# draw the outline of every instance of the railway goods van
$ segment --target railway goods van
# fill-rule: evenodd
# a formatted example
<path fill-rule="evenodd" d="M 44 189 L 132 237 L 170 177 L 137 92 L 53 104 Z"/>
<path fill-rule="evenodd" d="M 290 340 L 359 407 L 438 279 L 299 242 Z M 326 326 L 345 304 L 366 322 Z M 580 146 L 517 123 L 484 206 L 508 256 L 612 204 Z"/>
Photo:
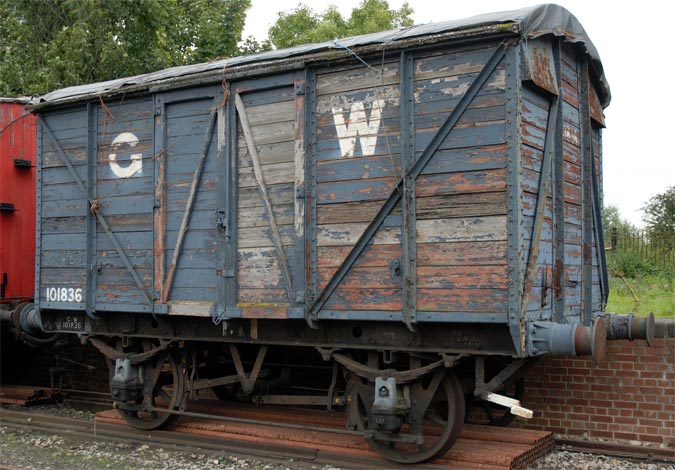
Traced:
<path fill-rule="evenodd" d="M 609 338 L 650 338 L 654 321 L 604 313 L 608 290 L 602 233 L 602 127 L 610 94 L 598 53 L 576 18 L 558 5 L 541 6 L 284 49 L 55 91 L 39 98 L 30 109 L 38 116 L 37 268 L 36 300 L 24 313 L 47 332 L 75 333 L 96 347 L 110 360 L 112 397 L 123 416 L 137 428 L 155 428 L 186 412 L 186 400 L 209 388 L 221 399 L 346 409 L 347 426 L 386 458 L 407 464 L 435 459 L 451 447 L 476 403 L 486 404 L 488 421 L 503 425 L 511 414 L 530 415 L 520 404 L 523 372 L 542 355 L 591 355 L 600 362 Z"/>

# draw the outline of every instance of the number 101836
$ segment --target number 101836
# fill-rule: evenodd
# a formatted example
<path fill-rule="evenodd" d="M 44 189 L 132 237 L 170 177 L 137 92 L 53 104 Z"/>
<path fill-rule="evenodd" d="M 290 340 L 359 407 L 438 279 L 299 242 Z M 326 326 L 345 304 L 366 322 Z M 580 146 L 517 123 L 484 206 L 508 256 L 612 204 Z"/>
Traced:
<path fill-rule="evenodd" d="M 52 302 L 82 302 L 82 288 L 51 287 L 47 287 L 46 290 L 46 300 Z"/>

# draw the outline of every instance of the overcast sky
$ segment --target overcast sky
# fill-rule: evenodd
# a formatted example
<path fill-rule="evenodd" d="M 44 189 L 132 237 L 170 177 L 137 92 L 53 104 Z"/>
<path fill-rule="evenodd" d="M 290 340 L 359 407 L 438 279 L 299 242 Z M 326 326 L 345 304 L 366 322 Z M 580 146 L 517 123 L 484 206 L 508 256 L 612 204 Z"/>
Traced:
<path fill-rule="evenodd" d="M 635 2 L 633 9 L 621 2 L 585 0 L 560 0 L 556 2 L 566 8 L 578 18 L 598 50 L 611 88 L 612 102 L 605 111 L 607 129 L 603 131 L 604 179 L 604 192 L 605 204 L 617 205 L 623 217 L 638 225 L 642 224 L 642 208 L 649 198 L 675 185 L 675 157 L 671 140 L 675 129 L 671 129 L 673 119 L 667 117 L 675 104 L 672 96 L 670 75 L 666 74 L 666 68 L 673 61 L 667 53 L 670 38 L 671 22 L 663 7 L 663 3 L 650 0 Z M 516 9 L 543 2 L 523 0 L 479 0 L 467 1 L 411 0 L 416 24 L 464 18 L 483 13 Z M 259 40 L 266 38 L 268 28 L 275 22 L 278 12 L 291 10 L 298 6 L 300 0 L 254 0 L 248 12 L 244 36 L 253 35 Z M 324 11 L 326 4 L 335 3 L 343 15 L 347 18 L 360 0 L 306 0 L 303 2 L 318 12 Z M 390 8 L 398 8 L 403 4 L 403 0 L 389 0 Z"/>

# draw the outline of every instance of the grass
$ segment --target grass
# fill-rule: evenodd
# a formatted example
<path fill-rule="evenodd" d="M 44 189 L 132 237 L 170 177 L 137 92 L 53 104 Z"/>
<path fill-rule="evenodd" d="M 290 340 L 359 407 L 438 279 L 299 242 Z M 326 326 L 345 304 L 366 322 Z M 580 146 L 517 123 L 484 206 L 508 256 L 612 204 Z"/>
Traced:
<path fill-rule="evenodd" d="M 658 276 L 637 276 L 633 278 L 625 278 L 609 276 L 610 292 L 606 311 L 624 314 L 632 312 L 642 317 L 652 311 L 656 318 L 664 318 L 675 319 L 675 278 L 669 278 Z"/>

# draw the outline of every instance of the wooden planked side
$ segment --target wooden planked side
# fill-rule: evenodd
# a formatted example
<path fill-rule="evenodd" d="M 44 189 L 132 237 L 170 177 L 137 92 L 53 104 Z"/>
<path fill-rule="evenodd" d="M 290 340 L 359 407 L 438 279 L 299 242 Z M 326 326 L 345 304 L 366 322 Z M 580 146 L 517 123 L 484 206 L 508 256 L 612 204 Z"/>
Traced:
<path fill-rule="evenodd" d="M 296 129 L 295 97 L 292 86 L 273 89 L 242 94 L 241 98 L 250 130 L 250 138 L 254 143 L 261 174 L 256 175 L 254 163 L 241 121 L 237 123 L 236 152 L 238 176 L 237 185 L 237 278 L 239 287 L 237 304 L 245 309 L 247 318 L 270 315 L 266 308 L 259 308 L 255 305 L 291 305 L 283 271 L 292 272 L 289 267 L 282 268 L 281 262 L 293 262 L 296 239 L 295 223 Z M 270 217 L 261 190 L 261 184 L 265 189 L 284 252 L 282 257 L 278 254 Z"/>
<path fill-rule="evenodd" d="M 100 211 L 146 289 L 151 289 L 153 284 L 153 263 L 152 254 L 154 195 L 154 171 L 156 160 L 154 153 L 154 109 L 152 96 L 139 99 L 120 99 L 116 101 L 100 102 L 96 109 L 96 197 Z M 149 308 L 149 303 L 142 293 L 102 225 L 97 222 L 96 247 L 96 260 L 99 267 L 96 277 L 96 302 L 107 304 L 126 304 Z M 135 253 L 133 257 L 127 255 L 127 251 Z"/>
<path fill-rule="evenodd" d="M 168 275 L 193 185 L 195 171 L 202 158 L 202 143 L 209 126 L 213 98 L 207 92 L 206 96 L 197 94 L 193 97 L 186 96 L 175 102 L 168 101 L 165 105 L 166 131 L 166 150 L 162 156 L 165 163 L 166 209 L 165 232 L 165 269 L 163 285 Z M 217 247 L 220 242 L 215 224 L 214 214 L 218 207 L 217 194 L 218 187 L 217 148 L 216 132 L 212 132 L 201 176 L 196 191 L 184 240 L 167 297 L 167 301 L 214 301 L 217 297 L 218 276 L 216 262 Z M 193 288 L 200 288 L 199 292 Z"/>

